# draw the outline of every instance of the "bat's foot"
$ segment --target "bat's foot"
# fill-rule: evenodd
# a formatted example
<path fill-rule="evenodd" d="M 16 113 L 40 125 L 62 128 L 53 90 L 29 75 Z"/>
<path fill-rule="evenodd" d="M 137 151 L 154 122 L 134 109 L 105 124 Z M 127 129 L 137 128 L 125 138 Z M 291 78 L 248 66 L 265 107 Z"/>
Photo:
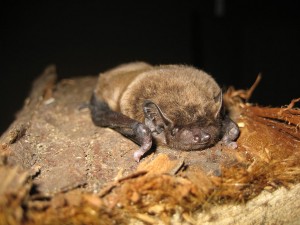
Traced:
<path fill-rule="evenodd" d="M 222 140 L 225 144 L 227 146 L 233 149 L 236 149 L 238 146 L 236 142 L 235 141 L 238 137 L 240 133 L 239 129 L 236 123 L 234 123 L 231 119 L 227 118 L 227 119 L 223 125 L 225 128 L 225 132 L 223 137 Z"/>
<path fill-rule="evenodd" d="M 141 123 L 136 123 L 133 127 L 134 132 L 135 134 L 135 138 L 140 145 L 141 145 L 140 149 L 134 152 L 134 159 L 138 162 L 139 162 L 141 157 L 151 148 L 152 144 L 152 137 L 151 132 L 147 126 Z"/>
<path fill-rule="evenodd" d="M 135 151 L 133 156 L 134 156 L 135 161 L 138 162 L 139 162 L 141 158 L 145 152 L 144 152 L 139 149 L 140 150 Z"/>
<path fill-rule="evenodd" d="M 236 149 L 238 147 L 237 142 L 231 141 L 229 142 L 225 142 L 225 145 L 230 148 L 232 149 Z"/>
<path fill-rule="evenodd" d="M 135 161 L 139 162 L 142 156 L 151 148 L 152 144 L 152 138 L 151 140 L 145 141 L 141 147 L 140 148 L 140 149 L 134 152 L 134 157 Z"/>

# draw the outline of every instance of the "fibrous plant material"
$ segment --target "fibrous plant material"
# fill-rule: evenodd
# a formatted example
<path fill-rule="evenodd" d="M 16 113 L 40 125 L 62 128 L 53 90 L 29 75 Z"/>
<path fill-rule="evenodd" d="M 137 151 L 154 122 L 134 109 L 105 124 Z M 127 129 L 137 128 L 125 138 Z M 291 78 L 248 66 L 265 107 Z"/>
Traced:
<path fill-rule="evenodd" d="M 16 119 L 5 133 L 1 136 L 0 197 L 0 224 L 7 224 L 149 224 L 195 224 L 199 223 L 216 224 L 236 224 L 235 218 L 247 218 L 242 224 L 277 222 L 276 223 L 296 222 L 299 218 L 300 201 L 295 196 L 299 193 L 300 165 L 300 110 L 296 108 L 297 104 L 296 98 L 288 107 L 270 108 L 254 106 L 243 102 L 248 92 L 231 89 L 225 96 L 226 103 L 230 105 L 231 112 L 241 131 L 237 149 L 230 149 L 220 143 L 213 147 L 202 151 L 181 152 L 164 147 L 154 149 L 138 164 L 132 158 L 133 152 L 137 149 L 137 145 L 110 129 L 95 127 L 91 121 L 89 110 L 79 110 L 80 106 L 89 100 L 97 76 L 88 76 L 56 82 L 56 69 L 52 66 L 46 69 L 41 77 L 34 83 L 32 91 Z M 262 216 L 250 214 L 251 208 L 260 208 Z M 286 207 L 295 207 L 289 213 Z M 230 221 L 229 214 L 235 216 Z M 273 208 L 273 204 L 277 204 L 277 209 Z"/>

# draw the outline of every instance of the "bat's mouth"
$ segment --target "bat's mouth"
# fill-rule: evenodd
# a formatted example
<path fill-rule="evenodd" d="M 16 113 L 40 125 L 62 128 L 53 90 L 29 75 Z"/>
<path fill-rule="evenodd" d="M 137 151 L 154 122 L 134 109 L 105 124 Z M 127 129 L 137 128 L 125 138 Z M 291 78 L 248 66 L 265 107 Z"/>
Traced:
<path fill-rule="evenodd" d="M 177 145 L 171 146 L 176 149 L 188 151 L 191 150 L 202 150 L 207 148 L 211 146 L 212 144 L 209 142 L 202 142 L 204 143 L 200 143 L 194 144 L 196 143 L 190 144 L 186 144 L 178 143 Z"/>
<path fill-rule="evenodd" d="M 201 143 L 199 143 L 190 145 L 190 149 L 192 150 L 196 150 L 203 149 L 210 147 L 211 145 L 209 141 Z"/>

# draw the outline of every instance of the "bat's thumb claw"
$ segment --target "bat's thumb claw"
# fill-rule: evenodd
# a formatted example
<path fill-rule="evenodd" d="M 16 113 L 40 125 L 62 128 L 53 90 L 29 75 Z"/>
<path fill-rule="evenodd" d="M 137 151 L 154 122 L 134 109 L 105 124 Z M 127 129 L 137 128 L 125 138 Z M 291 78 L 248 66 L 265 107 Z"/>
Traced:
<path fill-rule="evenodd" d="M 152 144 L 152 140 L 151 139 L 147 140 L 149 139 L 146 139 L 142 146 L 141 145 L 140 149 L 134 152 L 134 157 L 135 161 L 139 162 L 141 157 L 151 148 Z"/>
<path fill-rule="evenodd" d="M 143 153 L 139 150 L 138 150 L 134 152 L 134 158 L 136 162 L 139 162 L 141 157 L 142 157 Z"/>
<path fill-rule="evenodd" d="M 236 149 L 238 147 L 237 142 L 230 142 L 226 143 L 226 145 L 227 146 L 232 149 Z"/>

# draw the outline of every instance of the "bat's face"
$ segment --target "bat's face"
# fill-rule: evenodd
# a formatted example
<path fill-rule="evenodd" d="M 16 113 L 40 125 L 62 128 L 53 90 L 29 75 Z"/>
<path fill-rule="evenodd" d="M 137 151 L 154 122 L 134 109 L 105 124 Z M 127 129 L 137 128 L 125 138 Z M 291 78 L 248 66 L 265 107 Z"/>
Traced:
<path fill-rule="evenodd" d="M 157 142 L 168 146 L 172 148 L 187 150 L 205 149 L 213 145 L 220 139 L 221 129 L 221 123 L 219 117 L 215 118 L 214 116 L 202 119 L 194 123 L 183 126 L 178 126 L 165 115 L 156 104 L 150 101 L 146 101 L 144 105 L 145 121 L 146 126 L 150 129 L 154 138 Z"/>
<path fill-rule="evenodd" d="M 185 150 L 191 150 L 204 149 L 209 147 L 215 144 L 219 140 L 220 134 L 221 129 L 219 123 L 213 122 L 208 123 L 210 124 L 196 123 L 181 127 L 175 127 L 170 130 L 165 130 L 164 132 L 165 136 L 166 144 L 167 145 L 173 148 Z"/>

